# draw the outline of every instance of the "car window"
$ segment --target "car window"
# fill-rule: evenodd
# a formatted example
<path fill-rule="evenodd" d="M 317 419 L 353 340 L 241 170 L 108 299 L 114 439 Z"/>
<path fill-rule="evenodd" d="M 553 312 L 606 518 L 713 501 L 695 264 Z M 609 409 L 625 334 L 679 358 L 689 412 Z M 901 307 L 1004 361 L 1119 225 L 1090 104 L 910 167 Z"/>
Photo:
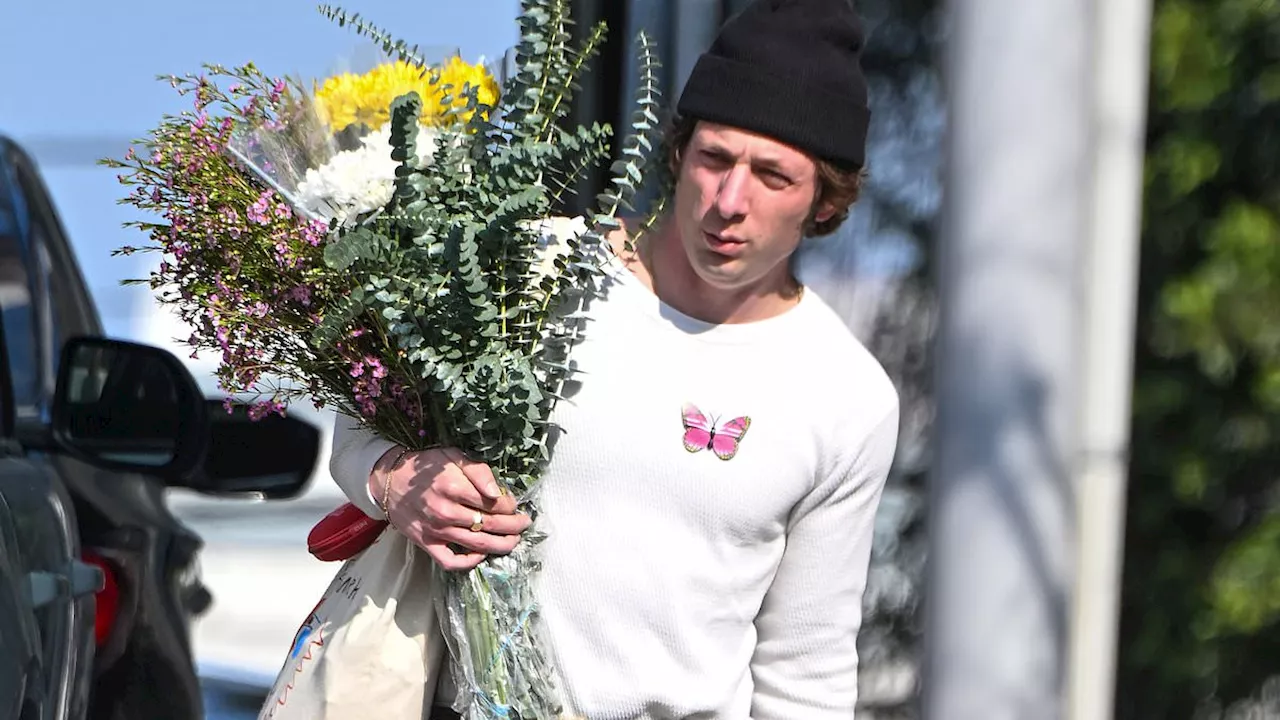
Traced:
<path fill-rule="evenodd" d="M 101 335 L 101 327 L 96 308 L 91 300 L 76 258 L 47 191 L 32 171 L 20 164 L 19 178 L 30 204 L 33 259 L 38 272 L 38 280 L 47 290 L 48 303 L 47 307 L 48 333 L 56 359 L 66 338 L 78 335 Z"/>
<path fill-rule="evenodd" d="M 36 320 L 24 238 L 28 232 L 26 204 L 10 165 L 7 172 L 0 164 L 0 192 L 3 196 L 3 219 L 0 223 L 0 313 L 4 330 L 4 349 L 9 370 L 15 419 L 40 418 L 42 414 L 43 380 L 37 337 L 38 324 Z"/>
<path fill-rule="evenodd" d="M 55 300 L 59 294 L 53 272 L 53 264 L 49 251 L 51 240 L 51 229 L 42 214 L 32 212 L 30 231 L 32 266 L 37 311 L 35 315 L 38 321 L 35 335 L 39 353 L 43 357 L 47 357 L 50 361 L 44 364 L 45 371 L 42 377 L 42 391 L 48 399 L 53 397 L 57 377 L 56 372 L 66 328 Z"/>
<path fill-rule="evenodd" d="M 70 336 L 100 334 L 99 321 L 44 185 L 35 169 L 22 153 L 14 152 L 8 157 L 10 170 L 9 189 L 17 191 L 11 232 L 0 238 L 0 304 L 6 330 L 6 354 L 10 363 L 16 419 L 46 419 L 56 387 L 57 369 L 63 343 Z"/>

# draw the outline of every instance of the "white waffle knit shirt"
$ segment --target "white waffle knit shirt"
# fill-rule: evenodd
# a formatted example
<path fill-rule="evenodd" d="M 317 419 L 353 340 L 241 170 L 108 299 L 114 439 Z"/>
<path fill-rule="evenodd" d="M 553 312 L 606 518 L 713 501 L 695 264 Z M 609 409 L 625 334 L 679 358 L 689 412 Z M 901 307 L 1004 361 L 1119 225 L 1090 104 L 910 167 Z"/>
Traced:
<path fill-rule="evenodd" d="M 560 672 L 567 708 L 591 720 L 743 720 L 850 720 L 857 696 L 857 642 L 877 505 L 895 452 L 898 426 L 898 395 L 881 367 L 826 304 L 811 292 L 781 316 L 753 323 L 712 325 L 674 311 L 615 260 L 607 296 L 592 303 L 586 336 L 574 349 L 581 384 L 555 410 L 552 422 L 563 428 L 542 483 L 541 526 L 549 533 L 537 586 L 547 635 Z M 367 478 L 376 460 L 392 445 L 339 415 L 330 472 L 352 501 L 373 517 L 383 517 L 368 492 Z M 690 453 L 683 444 L 682 407 L 688 402 L 722 423 L 745 415 L 751 421 L 735 456 L 725 462 L 708 450 Z"/>

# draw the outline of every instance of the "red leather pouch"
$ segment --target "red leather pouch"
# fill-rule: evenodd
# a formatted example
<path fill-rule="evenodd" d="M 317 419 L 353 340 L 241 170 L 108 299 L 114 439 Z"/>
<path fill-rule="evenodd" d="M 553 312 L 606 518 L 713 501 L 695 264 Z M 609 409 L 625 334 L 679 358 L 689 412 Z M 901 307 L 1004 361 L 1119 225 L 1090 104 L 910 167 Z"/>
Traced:
<path fill-rule="evenodd" d="M 370 517 L 352 503 L 346 503 L 324 517 L 311 530 L 308 537 L 308 548 L 312 555 L 324 562 L 347 560 L 373 544 L 389 523 L 384 520 L 380 520 Z"/>

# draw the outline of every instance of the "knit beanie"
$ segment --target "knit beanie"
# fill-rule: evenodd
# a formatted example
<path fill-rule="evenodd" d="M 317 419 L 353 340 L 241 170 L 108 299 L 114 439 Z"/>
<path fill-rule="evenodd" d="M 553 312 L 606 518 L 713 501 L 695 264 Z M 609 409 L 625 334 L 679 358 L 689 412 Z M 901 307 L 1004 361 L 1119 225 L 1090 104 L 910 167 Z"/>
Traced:
<path fill-rule="evenodd" d="M 676 108 L 681 115 L 760 133 L 808 152 L 817 157 L 847 167 L 863 167 L 869 116 L 866 81 L 859 64 L 864 42 L 862 26 L 849 0 L 756 0 L 725 23 L 709 50 L 699 58 L 686 83 Z"/>

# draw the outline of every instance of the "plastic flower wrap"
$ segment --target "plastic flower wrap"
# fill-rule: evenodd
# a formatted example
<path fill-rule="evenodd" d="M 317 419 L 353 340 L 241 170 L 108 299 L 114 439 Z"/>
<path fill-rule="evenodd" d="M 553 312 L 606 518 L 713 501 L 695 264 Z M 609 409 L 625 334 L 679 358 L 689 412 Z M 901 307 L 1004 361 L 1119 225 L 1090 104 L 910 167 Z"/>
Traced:
<path fill-rule="evenodd" d="M 193 109 L 165 120 L 121 160 L 108 160 L 131 191 L 124 201 L 158 217 L 137 224 L 163 259 L 146 283 L 193 328 L 191 347 L 219 353 L 218 378 L 228 394 L 259 394 L 255 413 L 283 412 L 288 401 L 303 397 L 356 418 L 375 433 L 411 449 L 453 445 L 488 466 L 534 522 L 512 554 L 491 557 L 466 574 L 438 571 L 439 609 L 458 695 L 454 708 L 469 720 L 544 720 L 564 716 L 555 669 L 543 645 L 539 607 L 532 588 L 542 534 L 535 493 L 550 453 L 550 418 L 565 381 L 575 372 L 572 350 L 582 328 L 584 304 L 599 292 L 611 251 L 605 234 L 622 228 L 619 217 L 650 167 L 658 133 L 656 63 L 648 40 L 641 34 L 637 107 L 629 136 L 612 152 L 609 126 L 569 127 L 566 119 L 577 80 L 606 33 L 601 23 L 580 47 L 572 44 L 568 0 L 523 0 L 515 73 L 499 87 L 484 67 L 453 59 L 432 67 L 411 48 L 365 22 L 328 7 L 321 12 L 377 42 L 390 60 L 362 75 L 341 75 L 312 85 L 270 77 L 251 65 L 168 80 L 193 99 Z M 607 163 L 614 177 L 585 218 L 554 218 L 556 205 L 584 173 Z"/>
<path fill-rule="evenodd" d="M 459 93 L 465 86 L 475 88 L 477 107 L 493 108 L 498 96 L 498 83 L 484 63 L 471 64 L 454 55 L 436 66 L 421 66 L 398 59 L 386 61 L 361 74 L 343 73 L 313 84 L 311 91 L 303 91 L 301 82 L 280 83 L 279 92 L 273 99 L 278 117 L 238 124 L 227 147 L 241 163 L 298 208 L 307 218 L 348 224 L 357 216 L 383 207 L 389 202 L 396 163 L 391 157 L 389 119 L 392 100 L 413 92 L 423 99 L 417 144 L 421 163 L 431 156 L 442 124 L 465 125 L 472 111 L 452 97 L 452 113 L 442 101 L 447 94 Z"/>

